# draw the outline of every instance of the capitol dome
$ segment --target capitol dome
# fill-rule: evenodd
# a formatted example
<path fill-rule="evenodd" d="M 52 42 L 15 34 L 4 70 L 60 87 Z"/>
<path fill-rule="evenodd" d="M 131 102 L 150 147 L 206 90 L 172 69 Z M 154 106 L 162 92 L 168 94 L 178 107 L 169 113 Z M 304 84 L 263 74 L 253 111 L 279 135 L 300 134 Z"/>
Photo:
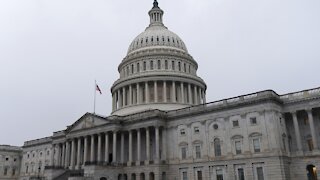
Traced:
<path fill-rule="evenodd" d="M 188 52 L 186 47 L 184 43 L 179 36 L 174 33 L 166 28 L 166 27 L 162 25 L 157 25 L 159 26 L 151 26 L 147 28 L 144 32 L 139 35 L 134 39 L 129 47 L 128 52 L 128 54 L 143 49 L 153 48 L 157 47 L 166 46 L 164 47 L 180 50 L 186 52 Z"/>
<path fill-rule="evenodd" d="M 189 54 L 185 44 L 179 36 L 169 30 L 163 23 L 163 16 L 164 12 L 160 8 L 157 1 L 155 0 L 152 8 L 149 12 L 150 19 L 150 23 L 146 30 L 137 36 L 130 45 L 126 56 L 119 65 L 118 69 L 120 77 L 113 85 L 111 89 L 113 100 L 113 108 L 112 115 L 125 115 L 153 109 L 157 109 L 165 111 L 179 109 L 199 104 L 205 103 L 206 84 L 197 74 L 198 65 L 191 55 Z"/>

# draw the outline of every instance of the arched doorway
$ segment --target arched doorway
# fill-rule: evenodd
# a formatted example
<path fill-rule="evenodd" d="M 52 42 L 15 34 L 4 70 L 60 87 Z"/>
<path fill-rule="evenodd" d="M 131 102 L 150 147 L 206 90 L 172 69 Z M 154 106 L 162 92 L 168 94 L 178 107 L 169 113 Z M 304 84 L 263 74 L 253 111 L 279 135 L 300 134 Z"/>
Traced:
<path fill-rule="evenodd" d="M 317 170 L 315 166 L 313 165 L 307 165 L 307 168 L 306 166 L 308 180 L 317 180 Z"/>
<path fill-rule="evenodd" d="M 149 180 L 155 180 L 155 176 L 153 172 L 150 172 L 149 176 Z"/>
<path fill-rule="evenodd" d="M 101 177 L 100 180 L 107 180 L 107 178 L 105 177 Z"/>
<path fill-rule="evenodd" d="M 136 180 L 136 174 L 134 172 L 131 176 L 131 180 Z"/>
<path fill-rule="evenodd" d="M 140 180 L 145 180 L 145 175 L 146 174 L 142 173 L 140 175 Z"/>

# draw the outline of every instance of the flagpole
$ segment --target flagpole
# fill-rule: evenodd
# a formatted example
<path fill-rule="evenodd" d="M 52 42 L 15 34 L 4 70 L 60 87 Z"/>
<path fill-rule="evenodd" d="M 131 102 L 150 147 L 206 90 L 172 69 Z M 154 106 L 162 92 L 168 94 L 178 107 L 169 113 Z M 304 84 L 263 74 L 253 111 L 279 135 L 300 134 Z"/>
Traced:
<path fill-rule="evenodd" d="M 93 112 L 95 115 L 96 101 L 96 89 L 97 83 L 96 85 L 96 81 L 95 79 L 94 90 L 94 107 Z"/>

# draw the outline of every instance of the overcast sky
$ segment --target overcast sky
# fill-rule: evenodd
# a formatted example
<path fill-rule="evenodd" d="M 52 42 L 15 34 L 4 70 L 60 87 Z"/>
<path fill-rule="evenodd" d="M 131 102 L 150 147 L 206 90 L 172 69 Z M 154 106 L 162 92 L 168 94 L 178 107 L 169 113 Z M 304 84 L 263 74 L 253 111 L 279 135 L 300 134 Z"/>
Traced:
<path fill-rule="evenodd" d="M 101 96 L 97 96 L 97 113 L 106 116 L 111 113 L 111 102 L 110 87 L 119 76 L 117 70 L 118 65 L 125 56 L 129 45 L 134 38 L 145 29 L 149 21 L 148 11 L 152 8 L 152 0 L 5 0 L 0 0 L 0 144 L 22 145 L 24 141 L 49 136 L 54 132 L 66 128 L 87 112 L 93 112 L 94 79 L 96 79 L 103 92 Z M 190 53 L 199 64 L 198 75 L 204 79 L 207 84 L 207 102 L 268 89 L 272 89 L 281 94 L 312 88 L 319 87 L 320 49 L 320 0 L 159 0 L 159 6 L 165 11 L 164 24 L 183 39 Z"/>

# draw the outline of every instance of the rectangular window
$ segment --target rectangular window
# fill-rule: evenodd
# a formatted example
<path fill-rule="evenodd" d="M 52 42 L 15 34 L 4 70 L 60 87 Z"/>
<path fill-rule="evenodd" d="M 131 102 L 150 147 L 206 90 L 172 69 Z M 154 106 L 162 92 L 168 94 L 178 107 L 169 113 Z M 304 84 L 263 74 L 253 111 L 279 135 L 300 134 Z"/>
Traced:
<path fill-rule="evenodd" d="M 219 180 L 223 180 L 223 170 L 221 169 L 217 169 L 216 172 L 216 179 Z"/>
<path fill-rule="evenodd" d="M 187 148 L 186 147 L 182 147 L 181 150 L 181 155 L 182 159 L 186 159 L 187 153 Z"/>
<path fill-rule="evenodd" d="M 241 154 L 241 141 L 235 141 L 235 146 L 236 154 Z"/>
<path fill-rule="evenodd" d="M 239 121 L 237 120 L 232 121 L 233 123 L 233 127 L 239 127 Z"/>
<path fill-rule="evenodd" d="M 154 68 L 153 61 L 150 61 L 150 70 L 153 70 Z"/>
<path fill-rule="evenodd" d="M 12 172 L 12 176 L 15 176 L 16 171 L 13 167 Z"/>
<path fill-rule="evenodd" d="M 178 70 L 181 71 L 181 64 L 182 63 L 178 62 Z"/>
<path fill-rule="evenodd" d="M 194 127 L 194 133 L 199 133 L 200 132 L 199 127 Z"/>
<path fill-rule="evenodd" d="M 183 178 L 182 179 L 184 180 L 188 180 L 187 172 L 183 172 L 182 174 Z"/>
<path fill-rule="evenodd" d="M 143 70 L 146 71 L 146 62 L 143 62 Z"/>
<path fill-rule="evenodd" d="M 196 179 L 201 180 L 202 180 L 202 171 L 197 171 L 198 178 Z"/>
<path fill-rule="evenodd" d="M 175 63 L 176 62 L 172 61 L 172 70 L 175 70 Z"/>
<path fill-rule="evenodd" d="M 202 146 L 199 145 L 195 146 L 196 156 L 197 159 L 200 159 L 201 157 L 201 147 Z"/>
<path fill-rule="evenodd" d="M 181 135 L 185 135 L 186 134 L 185 129 L 181 129 L 180 132 Z"/>
<path fill-rule="evenodd" d="M 168 67 L 168 62 L 169 61 L 165 60 L 165 68 L 167 71 Z"/>
<path fill-rule="evenodd" d="M 140 65 L 141 64 L 137 63 L 137 72 L 140 72 Z"/>
<path fill-rule="evenodd" d="M 257 176 L 258 180 L 264 180 L 263 169 L 262 167 L 257 167 Z"/>
<path fill-rule="evenodd" d="M 8 172 L 8 170 L 6 166 L 4 169 L 4 176 L 6 176 Z"/>
<path fill-rule="evenodd" d="M 257 123 L 257 121 L 256 117 L 251 117 L 250 120 L 251 125 L 256 125 Z"/>
<path fill-rule="evenodd" d="M 244 169 L 243 168 L 239 168 L 238 171 L 238 180 L 245 180 L 244 171 Z"/>
<path fill-rule="evenodd" d="M 253 145 L 255 154 L 256 153 L 261 151 L 260 148 L 260 143 L 259 139 L 253 139 Z"/>

